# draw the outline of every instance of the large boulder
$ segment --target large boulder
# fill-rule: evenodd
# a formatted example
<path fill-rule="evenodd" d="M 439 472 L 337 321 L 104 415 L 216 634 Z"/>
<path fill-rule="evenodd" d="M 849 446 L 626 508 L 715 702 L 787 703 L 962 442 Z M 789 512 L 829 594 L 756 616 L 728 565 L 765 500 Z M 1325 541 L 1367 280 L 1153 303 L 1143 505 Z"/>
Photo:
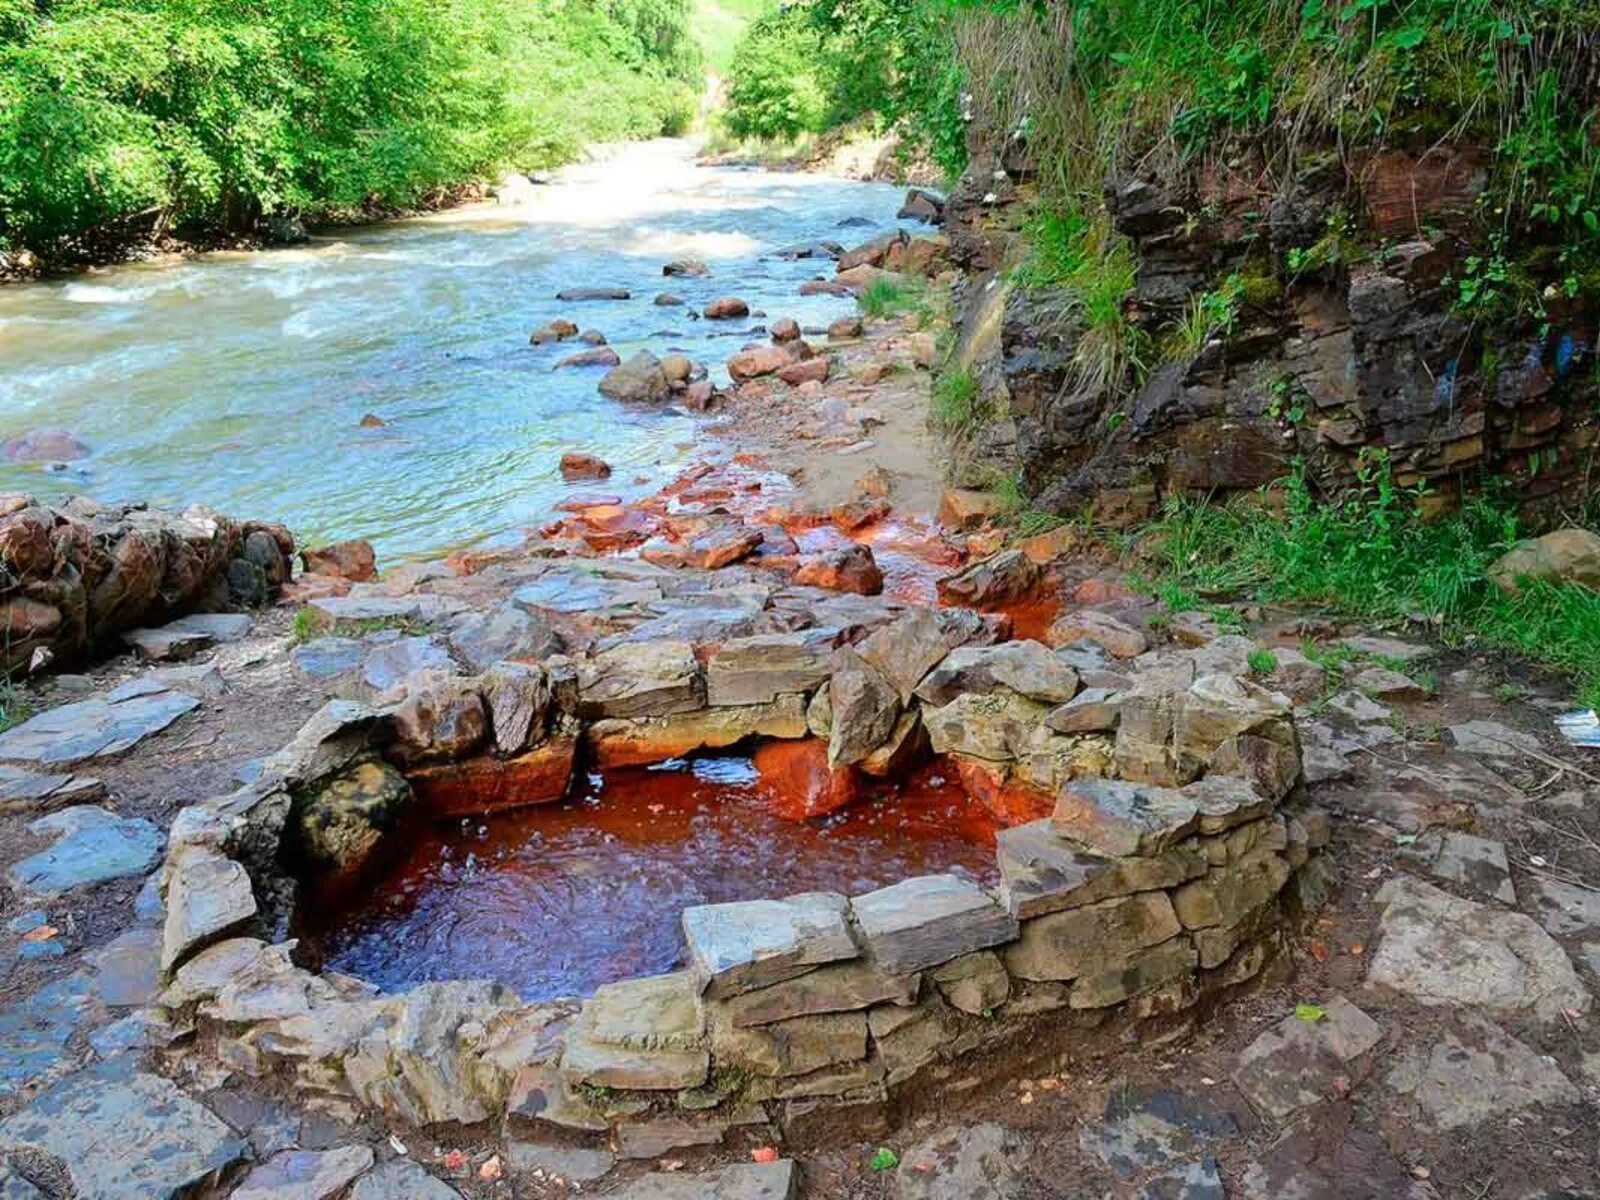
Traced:
<path fill-rule="evenodd" d="M 631 358 L 607 372 L 598 385 L 601 394 L 618 401 L 638 403 L 658 403 L 666 400 L 671 395 L 671 386 L 659 360 L 647 351 L 640 351 Z"/>
<path fill-rule="evenodd" d="M 1514 595 L 1523 581 L 1557 584 L 1574 584 L 1593 589 L 1600 589 L 1600 535 L 1586 529 L 1567 528 L 1519 542 L 1488 568 L 1489 579 L 1503 592 Z"/>

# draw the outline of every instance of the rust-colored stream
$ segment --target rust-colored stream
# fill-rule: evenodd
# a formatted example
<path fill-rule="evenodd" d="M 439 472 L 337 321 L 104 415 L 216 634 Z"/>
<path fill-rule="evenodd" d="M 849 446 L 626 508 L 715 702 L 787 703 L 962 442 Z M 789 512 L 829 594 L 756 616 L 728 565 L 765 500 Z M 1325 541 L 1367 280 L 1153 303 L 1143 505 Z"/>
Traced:
<path fill-rule="evenodd" d="M 678 915 L 685 906 L 826 890 L 857 894 L 911 875 L 951 870 L 991 883 L 994 879 L 994 818 L 935 764 L 896 784 L 875 785 L 865 798 L 825 817 L 797 823 L 773 813 L 749 758 L 714 757 L 592 777 L 573 801 L 412 831 L 387 875 L 354 888 L 303 888 L 298 933 L 312 958 L 393 992 L 432 979 L 495 978 L 529 1000 L 586 995 L 605 982 L 675 969 L 686 959 Z"/>

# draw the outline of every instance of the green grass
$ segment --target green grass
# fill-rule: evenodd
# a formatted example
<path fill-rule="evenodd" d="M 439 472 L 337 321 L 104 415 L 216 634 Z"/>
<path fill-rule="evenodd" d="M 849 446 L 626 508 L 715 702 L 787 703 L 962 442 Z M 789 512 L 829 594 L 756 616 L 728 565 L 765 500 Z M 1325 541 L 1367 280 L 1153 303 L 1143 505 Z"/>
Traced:
<path fill-rule="evenodd" d="M 690 33 L 701 49 L 708 69 L 721 77 L 727 77 L 735 46 L 751 23 L 778 8 L 778 0 L 696 0 L 689 18 Z"/>
<path fill-rule="evenodd" d="M 871 280 L 863 289 L 858 298 L 858 305 L 865 316 L 876 318 L 885 318 L 913 314 L 922 317 L 932 312 L 932 306 L 926 284 L 919 280 L 907 277 L 880 277 Z"/>
<path fill-rule="evenodd" d="M 1300 475 L 1287 480 L 1282 513 L 1255 497 L 1221 506 L 1185 501 L 1171 505 L 1156 526 L 1156 573 L 1163 586 L 1202 595 L 1245 595 L 1258 600 L 1316 602 L 1342 617 L 1373 625 L 1413 622 L 1436 629 L 1447 645 L 1509 652 L 1572 677 L 1584 704 L 1600 703 L 1600 594 L 1578 586 L 1531 582 L 1508 596 L 1489 583 L 1485 571 L 1518 537 L 1516 516 L 1490 499 L 1476 500 L 1449 518 L 1427 523 L 1415 517 L 1414 494 L 1395 488 L 1383 461 L 1369 458 L 1359 487 L 1337 499 L 1314 498 Z M 1305 652 L 1337 678 L 1349 659 L 1333 649 L 1308 645 Z"/>
<path fill-rule="evenodd" d="M 7 730 L 29 719 L 35 712 L 32 698 L 23 686 L 15 681 L 7 679 L 0 679 L 0 732 Z"/>
<path fill-rule="evenodd" d="M 1247 664 L 1252 672 L 1261 675 L 1269 675 L 1277 670 L 1279 663 L 1277 656 L 1271 651 L 1264 648 L 1258 648 L 1251 651 L 1247 657 Z"/>
<path fill-rule="evenodd" d="M 980 409 L 980 390 L 977 380 L 970 371 L 957 369 L 943 373 L 934 381 L 931 397 L 933 419 L 940 428 L 951 431 L 964 430 L 975 424 L 983 415 Z"/>

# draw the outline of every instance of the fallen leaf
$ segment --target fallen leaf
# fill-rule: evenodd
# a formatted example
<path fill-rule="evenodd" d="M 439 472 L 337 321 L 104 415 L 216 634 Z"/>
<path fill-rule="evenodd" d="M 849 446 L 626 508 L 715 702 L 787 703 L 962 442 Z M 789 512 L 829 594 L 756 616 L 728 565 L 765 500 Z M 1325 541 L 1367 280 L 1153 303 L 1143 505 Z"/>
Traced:
<path fill-rule="evenodd" d="M 1326 962 L 1329 956 L 1328 946 L 1320 939 L 1314 938 L 1308 942 L 1308 951 L 1317 962 Z"/>
<path fill-rule="evenodd" d="M 55 937 L 58 932 L 56 927 L 49 925 L 41 925 L 22 935 L 20 941 L 33 943 L 45 941 Z"/>
<path fill-rule="evenodd" d="M 492 1182 L 500 1179 L 504 1173 L 500 1158 L 496 1155 L 487 1160 L 479 1167 L 478 1174 L 480 1180 Z"/>
<path fill-rule="evenodd" d="M 1323 1020 L 1326 1016 L 1325 1009 L 1319 1005 L 1307 1002 L 1301 1002 L 1296 1004 L 1294 1011 L 1295 1017 L 1303 1021 L 1314 1024 Z"/>
<path fill-rule="evenodd" d="M 776 1147 L 770 1146 L 755 1147 L 751 1152 L 751 1159 L 757 1163 L 772 1163 L 778 1161 L 780 1154 Z"/>
<path fill-rule="evenodd" d="M 897 1166 L 899 1162 L 897 1154 L 891 1149 L 887 1147 L 880 1147 L 874 1152 L 868 1164 L 872 1170 L 881 1172 L 891 1170 Z"/>
<path fill-rule="evenodd" d="M 1349 953 L 1354 956 L 1362 956 L 1364 953 L 1364 944 L 1360 942 L 1350 943 L 1348 949 Z"/>

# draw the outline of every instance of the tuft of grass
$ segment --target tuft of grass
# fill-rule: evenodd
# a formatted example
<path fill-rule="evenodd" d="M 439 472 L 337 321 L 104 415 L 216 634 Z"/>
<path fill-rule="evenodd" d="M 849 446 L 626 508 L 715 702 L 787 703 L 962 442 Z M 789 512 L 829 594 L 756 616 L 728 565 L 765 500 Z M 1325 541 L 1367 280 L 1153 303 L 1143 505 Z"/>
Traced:
<path fill-rule="evenodd" d="M 0 733 L 24 722 L 34 715 L 35 709 L 32 697 L 22 685 L 11 679 L 0 678 Z"/>
<path fill-rule="evenodd" d="M 295 613 L 291 629 L 291 639 L 296 644 L 302 644 L 321 636 L 331 630 L 332 620 L 320 611 L 309 606 L 305 606 Z"/>
<path fill-rule="evenodd" d="M 982 416 L 979 402 L 980 386 L 971 371 L 958 369 L 941 373 L 934 382 L 931 395 L 932 413 L 936 426 L 949 431 L 963 431 L 977 424 Z"/>
<path fill-rule="evenodd" d="M 1278 669 L 1279 663 L 1277 656 L 1270 650 L 1263 648 L 1256 648 L 1250 652 L 1247 658 L 1247 664 L 1253 673 L 1261 675 L 1270 675 Z"/>
<path fill-rule="evenodd" d="M 1364 459 L 1358 484 L 1340 497 L 1314 497 L 1302 472 L 1285 481 L 1283 511 L 1258 502 L 1213 506 L 1187 501 L 1172 503 L 1156 525 L 1156 571 L 1164 586 L 1204 594 L 1244 594 L 1259 600 L 1314 602 L 1341 616 L 1377 625 L 1419 621 L 1436 629 L 1446 644 L 1511 652 L 1572 677 L 1585 705 L 1600 704 L 1600 593 L 1574 585 L 1528 582 L 1514 595 L 1505 595 L 1487 580 L 1486 570 L 1518 537 L 1515 513 L 1490 498 L 1475 500 L 1448 519 L 1424 523 L 1415 512 L 1416 491 L 1397 488 L 1381 454 Z M 1353 656 L 1339 648 L 1307 645 L 1303 651 L 1327 670 L 1333 687 Z"/>
<path fill-rule="evenodd" d="M 910 278 L 879 277 L 870 281 L 858 297 L 858 305 L 866 316 L 877 318 L 894 317 L 914 313 L 920 316 L 932 312 L 926 286 Z"/>

